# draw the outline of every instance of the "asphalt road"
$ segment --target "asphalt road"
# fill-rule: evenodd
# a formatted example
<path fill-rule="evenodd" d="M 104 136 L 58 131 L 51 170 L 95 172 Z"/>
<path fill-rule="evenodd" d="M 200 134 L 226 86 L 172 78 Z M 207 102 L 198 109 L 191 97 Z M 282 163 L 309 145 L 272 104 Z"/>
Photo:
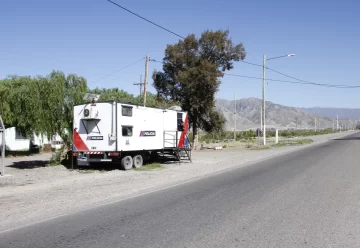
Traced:
<path fill-rule="evenodd" d="M 97 247 L 162 247 L 286 247 L 360 247 L 360 133 L 338 140 L 333 140 L 320 145 L 311 147 L 245 167 L 236 169 L 182 185 L 59 218 L 0 234 L 0 248 L 14 247 L 18 248 L 25 247 L 84 247 L 88 248 Z"/>

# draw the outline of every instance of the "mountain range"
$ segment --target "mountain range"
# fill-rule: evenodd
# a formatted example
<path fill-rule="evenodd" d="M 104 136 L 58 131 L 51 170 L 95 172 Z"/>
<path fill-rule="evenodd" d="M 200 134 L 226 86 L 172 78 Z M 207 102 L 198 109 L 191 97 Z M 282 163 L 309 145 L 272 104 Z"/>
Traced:
<path fill-rule="evenodd" d="M 291 129 L 314 129 L 337 128 L 336 114 L 339 118 L 339 126 L 343 125 L 343 128 L 350 128 L 355 127 L 357 119 L 360 119 L 360 109 L 320 108 L 321 107 L 309 108 L 299 108 L 286 106 L 266 101 L 266 128 Z M 260 127 L 261 119 L 261 108 L 262 100 L 257 98 L 244 98 L 239 100 L 233 101 L 222 99 L 216 99 L 216 110 L 220 111 L 224 116 L 226 120 L 226 129 L 233 131 L 236 119 L 236 130 L 240 130 L 255 129 Z M 234 116 L 235 104 L 236 106 L 236 112 Z"/>

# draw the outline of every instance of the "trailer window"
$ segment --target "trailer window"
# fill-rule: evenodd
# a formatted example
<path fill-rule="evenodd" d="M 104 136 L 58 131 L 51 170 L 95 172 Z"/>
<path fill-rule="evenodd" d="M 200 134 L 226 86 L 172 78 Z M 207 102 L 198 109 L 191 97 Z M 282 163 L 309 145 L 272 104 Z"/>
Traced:
<path fill-rule="evenodd" d="M 133 127 L 131 126 L 122 126 L 122 136 L 132 136 L 132 131 Z"/>
<path fill-rule="evenodd" d="M 177 123 L 178 131 L 184 131 L 184 124 L 182 118 L 183 118 L 183 114 L 181 113 L 177 113 Z"/>
<path fill-rule="evenodd" d="M 122 116 L 130 116 L 131 118 L 132 114 L 132 107 L 126 106 L 122 106 Z"/>

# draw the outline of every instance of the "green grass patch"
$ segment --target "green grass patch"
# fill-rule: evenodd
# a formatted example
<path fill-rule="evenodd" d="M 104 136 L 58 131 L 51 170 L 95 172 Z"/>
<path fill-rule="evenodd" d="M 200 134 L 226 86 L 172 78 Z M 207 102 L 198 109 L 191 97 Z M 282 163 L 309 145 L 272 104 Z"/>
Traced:
<path fill-rule="evenodd" d="M 81 169 L 77 171 L 80 173 L 85 174 L 95 173 L 97 170 L 91 169 Z"/>
<path fill-rule="evenodd" d="M 313 142 L 313 140 L 309 139 L 301 139 L 299 140 L 287 140 L 279 141 L 279 143 L 277 144 L 272 145 L 276 147 L 291 146 L 295 146 L 299 145 L 312 144 Z"/>
<path fill-rule="evenodd" d="M 145 165 L 139 168 L 136 168 L 133 170 L 138 171 L 149 171 L 163 169 L 164 167 L 159 163 L 150 163 L 152 164 Z"/>
<path fill-rule="evenodd" d="M 268 146 L 248 146 L 248 149 L 251 150 L 266 150 L 271 148 Z"/>
<path fill-rule="evenodd" d="M 49 162 L 49 166 L 56 166 L 60 165 L 60 163 L 54 160 L 50 160 Z"/>

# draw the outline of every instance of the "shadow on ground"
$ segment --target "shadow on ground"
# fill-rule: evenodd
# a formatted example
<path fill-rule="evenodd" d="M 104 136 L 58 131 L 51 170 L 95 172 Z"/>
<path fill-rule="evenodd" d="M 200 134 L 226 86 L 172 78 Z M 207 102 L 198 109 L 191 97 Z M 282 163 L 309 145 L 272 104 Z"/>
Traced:
<path fill-rule="evenodd" d="M 5 156 L 8 157 L 17 157 L 32 156 L 40 153 L 38 152 L 40 151 L 5 151 Z M 0 154 L 1 156 L 1 151 Z"/>
<path fill-rule="evenodd" d="M 35 160 L 31 161 L 23 161 L 13 162 L 13 164 L 6 167 L 9 167 L 19 169 L 32 169 L 41 167 L 45 167 L 49 165 L 49 161 L 45 160 Z"/>
<path fill-rule="evenodd" d="M 360 140 L 360 137 L 342 137 L 344 138 L 331 139 L 334 140 L 344 140 L 342 141 L 347 140 Z"/>

